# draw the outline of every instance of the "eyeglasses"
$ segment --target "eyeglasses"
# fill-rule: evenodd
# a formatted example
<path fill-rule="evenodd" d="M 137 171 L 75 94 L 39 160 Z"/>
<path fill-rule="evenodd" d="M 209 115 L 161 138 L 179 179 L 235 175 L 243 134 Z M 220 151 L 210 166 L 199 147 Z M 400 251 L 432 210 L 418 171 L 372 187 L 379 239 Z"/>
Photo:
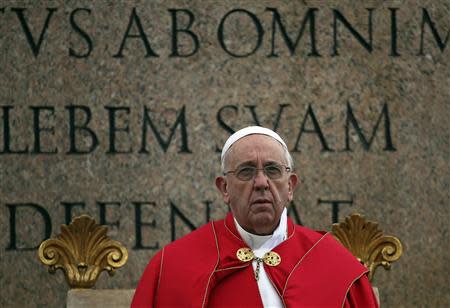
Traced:
<path fill-rule="evenodd" d="M 284 171 L 289 172 L 291 171 L 291 168 L 283 165 L 276 164 L 272 164 L 266 166 L 262 168 L 258 168 L 251 166 L 244 166 L 231 171 L 224 172 L 224 176 L 231 173 L 235 175 L 238 179 L 243 181 L 247 181 L 251 180 L 255 178 L 259 170 L 263 170 L 264 173 L 269 179 L 274 180 L 279 179 L 284 175 Z"/>

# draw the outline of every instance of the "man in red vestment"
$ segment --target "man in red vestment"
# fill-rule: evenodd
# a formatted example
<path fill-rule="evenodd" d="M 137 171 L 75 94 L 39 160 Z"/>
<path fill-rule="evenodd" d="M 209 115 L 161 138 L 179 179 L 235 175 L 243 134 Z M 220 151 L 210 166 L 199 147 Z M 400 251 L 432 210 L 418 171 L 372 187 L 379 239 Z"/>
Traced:
<path fill-rule="evenodd" d="M 328 233 L 317 232 L 295 224 L 287 217 L 286 207 L 292 200 L 294 191 L 298 181 L 297 175 L 293 171 L 293 162 L 286 145 L 279 135 L 267 128 L 253 126 L 242 129 L 230 136 L 224 146 L 221 159 L 223 175 L 216 178 L 216 185 L 232 212 L 223 220 L 211 222 L 182 238 L 166 246 L 154 256 L 144 272 L 133 299 L 131 307 L 379 307 L 366 274 L 368 270 Z"/>

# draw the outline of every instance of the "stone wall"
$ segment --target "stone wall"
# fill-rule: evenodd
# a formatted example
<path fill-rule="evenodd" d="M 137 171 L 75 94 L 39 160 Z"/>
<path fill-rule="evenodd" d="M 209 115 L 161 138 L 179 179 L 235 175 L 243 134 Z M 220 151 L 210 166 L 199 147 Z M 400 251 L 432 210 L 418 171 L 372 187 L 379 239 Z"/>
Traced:
<path fill-rule="evenodd" d="M 96 287 L 134 289 L 147 262 L 159 248 L 209 220 L 222 218 L 227 211 L 213 183 L 220 170 L 220 148 L 231 132 L 247 125 L 260 124 L 276 130 L 287 140 L 301 181 L 289 213 L 297 221 L 312 228 L 329 230 L 332 223 L 355 211 L 379 222 L 387 233 L 396 235 L 404 242 L 404 255 L 390 272 L 379 270 L 374 280 L 380 291 L 382 307 L 442 307 L 449 304 L 449 248 L 448 244 L 449 190 L 449 94 L 450 82 L 449 55 L 450 7 L 448 1 L 367 1 L 349 1 L 167 1 L 125 1 L 120 4 L 86 1 L 8 1 L 0 6 L 0 198 L 1 306 L 63 306 L 67 289 L 62 273 L 51 277 L 37 259 L 36 246 L 46 237 L 60 233 L 59 226 L 82 212 L 110 225 L 110 235 L 126 245 L 130 253 L 129 263 L 112 278 L 102 275 Z"/>

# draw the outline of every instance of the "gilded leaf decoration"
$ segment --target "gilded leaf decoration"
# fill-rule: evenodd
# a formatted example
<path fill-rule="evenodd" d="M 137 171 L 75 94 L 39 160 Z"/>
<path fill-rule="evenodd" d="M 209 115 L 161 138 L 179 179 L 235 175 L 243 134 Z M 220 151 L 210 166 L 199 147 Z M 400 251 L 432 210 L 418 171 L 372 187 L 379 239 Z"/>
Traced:
<path fill-rule="evenodd" d="M 369 269 L 369 280 L 372 281 L 377 267 L 381 265 L 386 269 L 390 269 L 391 263 L 397 261 L 401 256 L 403 252 L 403 248 L 401 243 L 397 237 L 384 235 L 376 222 L 368 221 L 360 214 L 353 214 L 345 218 L 344 222 L 337 224 L 333 224 L 332 233 L 336 239 L 340 241 L 357 259 Z"/>
<path fill-rule="evenodd" d="M 41 243 L 38 252 L 40 261 L 49 267 L 49 273 L 54 273 L 57 269 L 61 269 L 64 273 L 67 281 L 71 288 L 89 288 L 93 287 L 99 275 L 103 271 L 107 271 L 109 275 L 113 275 L 116 269 L 121 267 L 127 262 L 128 256 L 128 251 L 122 244 L 107 237 L 107 227 L 96 224 L 95 220 L 85 214 L 74 219 L 70 225 L 61 225 L 61 233 L 56 238 L 47 240 Z"/>

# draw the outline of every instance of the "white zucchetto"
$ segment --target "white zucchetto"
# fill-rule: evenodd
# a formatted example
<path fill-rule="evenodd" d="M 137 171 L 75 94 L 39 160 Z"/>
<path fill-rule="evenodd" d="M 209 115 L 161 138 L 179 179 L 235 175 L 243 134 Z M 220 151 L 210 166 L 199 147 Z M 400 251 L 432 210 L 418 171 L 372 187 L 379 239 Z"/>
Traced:
<path fill-rule="evenodd" d="M 249 135 L 256 134 L 260 134 L 269 136 L 273 138 L 279 142 L 286 150 L 288 149 L 286 144 L 280 136 L 275 132 L 270 129 L 259 126 L 250 126 L 239 130 L 230 136 L 225 143 L 224 147 L 223 147 L 221 155 L 221 159 L 222 163 L 225 155 L 228 150 L 235 142 L 244 137 Z"/>

